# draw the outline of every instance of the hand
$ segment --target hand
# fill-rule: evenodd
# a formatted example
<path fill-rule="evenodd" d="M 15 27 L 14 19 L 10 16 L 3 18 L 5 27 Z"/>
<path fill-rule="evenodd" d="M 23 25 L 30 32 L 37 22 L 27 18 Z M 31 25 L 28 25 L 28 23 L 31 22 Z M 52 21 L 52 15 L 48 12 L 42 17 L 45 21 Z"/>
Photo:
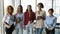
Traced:
<path fill-rule="evenodd" d="M 26 28 L 25 24 L 23 27 L 24 31 Z"/>
<path fill-rule="evenodd" d="M 50 30 L 50 28 L 47 29 Z"/>
<path fill-rule="evenodd" d="M 7 26 L 8 30 L 11 26 Z"/>
<path fill-rule="evenodd" d="M 48 25 L 49 28 L 52 28 L 50 27 L 52 26 Z"/>

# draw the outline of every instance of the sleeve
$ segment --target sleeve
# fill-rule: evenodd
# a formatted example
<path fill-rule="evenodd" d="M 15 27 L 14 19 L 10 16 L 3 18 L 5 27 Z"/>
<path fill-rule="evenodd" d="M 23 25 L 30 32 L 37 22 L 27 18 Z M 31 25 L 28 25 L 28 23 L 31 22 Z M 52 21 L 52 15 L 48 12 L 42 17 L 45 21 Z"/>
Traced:
<path fill-rule="evenodd" d="M 35 17 L 37 21 L 37 12 L 35 12 Z"/>
<path fill-rule="evenodd" d="M 5 15 L 2 20 L 2 23 L 6 22 L 7 16 Z"/>
<path fill-rule="evenodd" d="M 4 24 L 4 27 L 8 27 L 9 24 L 7 23 L 9 21 L 7 20 L 7 15 L 5 15 L 2 20 L 2 22 Z M 4 24 L 4 23 L 6 23 Z M 6 25 L 5 25 L 6 24 Z"/>
<path fill-rule="evenodd" d="M 33 18 L 32 22 L 34 22 L 35 18 L 35 13 L 33 11 Z"/>
<path fill-rule="evenodd" d="M 47 20 L 47 16 L 45 22 L 46 23 L 44 23 L 46 28 L 48 28 Z"/>
<path fill-rule="evenodd" d="M 14 16 L 14 23 L 16 20 L 16 13 Z"/>
<path fill-rule="evenodd" d="M 24 25 L 26 25 L 26 11 L 24 14 Z"/>
<path fill-rule="evenodd" d="M 53 29 L 56 25 L 57 21 L 57 17 L 56 19 L 55 17 L 53 25 L 51 29 Z"/>
<path fill-rule="evenodd" d="M 44 14 L 43 18 L 45 21 L 46 17 L 46 12 L 44 10 Z"/>
<path fill-rule="evenodd" d="M 22 25 L 24 25 L 24 15 L 23 13 L 22 20 Z"/>

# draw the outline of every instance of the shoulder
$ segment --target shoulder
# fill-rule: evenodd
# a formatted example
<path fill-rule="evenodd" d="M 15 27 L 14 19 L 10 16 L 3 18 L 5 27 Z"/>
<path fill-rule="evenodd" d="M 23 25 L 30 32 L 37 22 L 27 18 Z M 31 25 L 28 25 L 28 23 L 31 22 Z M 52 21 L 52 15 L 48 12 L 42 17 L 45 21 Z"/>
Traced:
<path fill-rule="evenodd" d="M 32 14 L 34 14 L 36 13 L 32 11 Z"/>
<path fill-rule="evenodd" d="M 38 11 L 35 11 L 35 14 L 38 14 Z"/>
<path fill-rule="evenodd" d="M 35 11 L 36 14 L 38 11 Z"/>
<path fill-rule="evenodd" d="M 4 17 L 8 17 L 10 15 L 7 14 L 5 15 L 4 16 Z"/>
<path fill-rule="evenodd" d="M 56 19 L 58 18 L 56 16 L 52 16 Z"/>
<path fill-rule="evenodd" d="M 24 12 L 24 14 L 28 13 L 26 12 L 28 11 Z"/>
<path fill-rule="evenodd" d="M 18 14 L 16 13 L 13 15 L 16 16 Z"/>
<path fill-rule="evenodd" d="M 43 13 L 46 13 L 46 11 L 42 10 Z"/>
<path fill-rule="evenodd" d="M 48 16 L 46 16 L 46 19 L 50 17 Z"/>

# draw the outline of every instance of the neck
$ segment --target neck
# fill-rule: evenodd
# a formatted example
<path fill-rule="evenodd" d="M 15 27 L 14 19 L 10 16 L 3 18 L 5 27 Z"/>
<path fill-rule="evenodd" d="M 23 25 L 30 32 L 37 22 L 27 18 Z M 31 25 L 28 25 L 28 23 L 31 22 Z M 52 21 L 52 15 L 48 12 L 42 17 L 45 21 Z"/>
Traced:
<path fill-rule="evenodd" d="M 53 16 L 53 14 L 49 15 L 52 16 Z"/>
<path fill-rule="evenodd" d="M 13 15 L 11 13 L 8 14 Z"/>
<path fill-rule="evenodd" d="M 39 11 L 42 11 L 42 9 L 39 9 Z"/>
<path fill-rule="evenodd" d="M 30 13 L 32 11 L 29 10 L 28 12 Z"/>
<path fill-rule="evenodd" d="M 21 12 L 18 12 L 19 15 Z"/>

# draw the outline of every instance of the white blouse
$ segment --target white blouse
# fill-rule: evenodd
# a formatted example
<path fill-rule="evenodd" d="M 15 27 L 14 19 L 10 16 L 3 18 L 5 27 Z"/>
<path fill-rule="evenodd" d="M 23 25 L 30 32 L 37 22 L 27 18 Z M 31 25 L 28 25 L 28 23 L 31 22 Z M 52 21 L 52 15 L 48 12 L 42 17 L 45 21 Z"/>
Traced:
<path fill-rule="evenodd" d="M 44 24 L 44 20 L 42 19 L 36 20 L 36 21 L 36 23 L 36 25 L 35 23 L 36 28 L 43 28 Z M 37 10 L 36 15 L 36 19 L 37 19 L 38 15 L 39 16 L 45 17 L 46 16 L 46 12 L 45 11 L 41 11 L 40 14 L 39 14 Z"/>
<path fill-rule="evenodd" d="M 14 25 L 14 16 L 8 14 L 4 16 L 2 22 L 5 23 L 5 22 L 11 26 L 13 23 Z"/>

